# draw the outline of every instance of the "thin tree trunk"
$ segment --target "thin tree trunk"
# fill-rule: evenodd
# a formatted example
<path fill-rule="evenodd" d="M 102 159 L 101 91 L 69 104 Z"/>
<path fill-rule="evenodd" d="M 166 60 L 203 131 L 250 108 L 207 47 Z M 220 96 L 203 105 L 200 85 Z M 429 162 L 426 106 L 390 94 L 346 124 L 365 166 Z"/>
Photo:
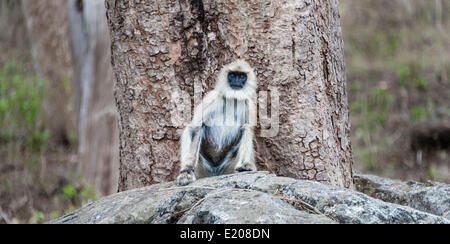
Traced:
<path fill-rule="evenodd" d="M 105 6 L 102 1 L 82 0 L 69 0 L 68 4 L 72 49 L 74 64 L 74 82 L 78 99 L 77 103 L 79 108 L 79 148 L 80 170 L 84 178 L 91 184 L 103 195 L 108 195 L 117 191 L 119 160 L 119 138 L 118 115 L 113 93 L 113 78 L 110 57 L 110 47 L 109 32 L 105 12 Z"/>
<path fill-rule="evenodd" d="M 23 47 L 29 47 L 28 38 L 22 34 L 25 32 L 26 34 L 26 27 L 23 14 L 21 1 L 17 0 L 0 0 L 0 30 L 2 30 L 0 33 L 0 48 L 3 49 L 0 58 L 0 62 L 4 63 L 6 60 L 11 58 L 4 52 L 8 53 L 6 49 L 12 49 L 19 48 L 23 53 L 27 53 L 28 49 Z"/>
<path fill-rule="evenodd" d="M 314 180 L 338 186 L 353 187 L 352 170 L 352 156 L 349 132 L 349 121 L 343 48 L 337 0 L 288 0 L 284 1 L 270 0 L 259 1 L 193 0 L 138 1 L 106 0 L 107 11 L 112 43 L 112 62 L 115 75 L 115 93 L 120 115 L 120 145 L 121 161 L 119 187 L 120 191 L 174 179 L 178 172 L 178 139 L 183 126 L 175 125 L 171 122 L 171 112 L 178 109 L 176 103 L 171 102 L 172 93 L 180 90 L 193 96 L 200 88 L 204 93 L 212 88 L 219 70 L 224 65 L 238 58 L 246 58 L 258 73 L 259 91 L 272 90 L 269 104 L 272 109 L 271 117 L 280 124 L 272 124 L 273 133 L 267 133 L 268 126 L 263 124 L 257 134 L 256 147 L 259 170 L 268 170 L 279 175 Z M 266 121 L 264 113 L 260 113 L 260 123 Z M 264 99 L 260 99 L 260 107 L 265 107 Z"/>
<path fill-rule="evenodd" d="M 41 78 L 45 79 L 46 83 L 46 92 L 44 102 L 44 110 L 45 122 L 50 130 L 52 139 L 58 143 L 69 143 L 72 138 L 76 135 L 76 122 L 74 100 L 71 81 L 73 72 L 71 64 L 70 45 L 67 15 L 67 1 L 55 0 L 23 0 L 22 5 L 32 48 L 35 69 Z"/>

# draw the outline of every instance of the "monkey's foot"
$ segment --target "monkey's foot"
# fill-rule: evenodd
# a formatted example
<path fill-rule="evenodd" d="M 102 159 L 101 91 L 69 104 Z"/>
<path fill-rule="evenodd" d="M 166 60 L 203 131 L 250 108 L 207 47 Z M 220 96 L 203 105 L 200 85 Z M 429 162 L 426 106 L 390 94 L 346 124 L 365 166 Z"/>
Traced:
<path fill-rule="evenodd" d="M 243 172 L 252 171 L 256 171 L 256 167 L 253 163 L 249 163 L 247 162 L 235 168 L 235 172 Z"/>
<path fill-rule="evenodd" d="M 194 175 L 194 170 L 191 168 L 187 168 L 189 169 L 182 170 L 177 178 L 177 184 L 181 186 L 185 186 L 188 185 L 196 180 L 195 173 Z"/>

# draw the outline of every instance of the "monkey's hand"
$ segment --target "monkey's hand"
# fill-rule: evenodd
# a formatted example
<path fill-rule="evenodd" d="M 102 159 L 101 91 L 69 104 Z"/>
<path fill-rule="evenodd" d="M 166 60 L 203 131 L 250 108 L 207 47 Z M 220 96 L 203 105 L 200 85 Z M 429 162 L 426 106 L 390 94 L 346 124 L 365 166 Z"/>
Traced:
<path fill-rule="evenodd" d="M 243 172 L 252 171 L 256 171 L 256 167 L 254 163 L 247 162 L 243 162 L 245 163 L 239 164 L 237 165 L 235 169 L 235 172 Z"/>
<path fill-rule="evenodd" d="M 195 174 L 194 173 L 194 169 L 192 168 L 189 168 L 182 170 L 177 178 L 177 184 L 181 186 L 185 186 L 188 185 L 196 180 Z"/>

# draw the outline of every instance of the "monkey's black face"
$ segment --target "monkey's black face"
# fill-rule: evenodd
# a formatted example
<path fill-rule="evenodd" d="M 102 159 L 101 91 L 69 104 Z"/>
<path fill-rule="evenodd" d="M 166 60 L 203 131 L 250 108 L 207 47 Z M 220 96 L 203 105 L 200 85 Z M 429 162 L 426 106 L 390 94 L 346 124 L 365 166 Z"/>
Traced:
<path fill-rule="evenodd" d="M 231 88 L 236 90 L 241 89 L 245 86 L 247 79 L 247 75 L 246 73 L 238 72 L 229 72 L 228 75 L 228 81 Z"/>

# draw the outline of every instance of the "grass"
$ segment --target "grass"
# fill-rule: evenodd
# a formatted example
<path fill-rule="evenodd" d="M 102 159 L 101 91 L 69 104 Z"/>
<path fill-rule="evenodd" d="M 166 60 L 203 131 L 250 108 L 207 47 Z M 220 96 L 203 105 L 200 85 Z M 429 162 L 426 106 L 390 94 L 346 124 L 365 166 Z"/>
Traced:
<path fill-rule="evenodd" d="M 86 183 L 77 172 L 76 164 L 70 164 L 70 158 L 74 153 L 73 148 L 57 147 L 50 148 L 48 140 L 50 135 L 43 122 L 42 116 L 43 102 L 45 95 L 45 82 L 38 78 L 25 72 L 21 65 L 11 62 L 7 62 L 0 67 L 0 133 L 0 196 L 0 209 L 4 217 L 0 218 L 0 222 L 19 223 L 41 223 L 57 217 L 98 198 L 94 188 Z"/>
<path fill-rule="evenodd" d="M 415 124 L 423 120 L 428 116 L 428 112 L 426 108 L 422 106 L 412 106 L 411 111 L 411 122 Z"/>
<path fill-rule="evenodd" d="M 44 149 L 41 147 L 46 144 L 49 134 L 38 121 L 38 118 L 42 108 L 44 89 L 44 82 L 36 78 L 28 80 L 24 80 L 20 72 L 20 68 L 12 63 L 6 63 L 0 70 L 0 128 L 1 126 L 0 136 L 1 140 L 6 141 L 14 140 L 23 141 L 22 145 L 24 145 L 26 150 L 39 152 Z"/>
<path fill-rule="evenodd" d="M 416 161 L 416 152 L 410 148 L 410 134 L 416 125 L 431 123 L 443 123 L 450 120 L 450 114 L 447 110 L 450 99 L 450 54 L 450 36 L 446 33 L 450 32 L 450 3 L 442 1 L 440 7 L 433 1 L 412 0 L 408 1 L 392 1 L 342 0 L 340 4 L 341 20 L 345 46 L 345 54 L 348 82 L 352 143 L 357 170 L 396 178 L 422 180 L 434 179 L 450 183 L 450 171 L 446 166 L 450 160 L 450 153 L 443 150 L 425 152 L 422 159 L 427 162 L 426 167 L 419 167 Z"/>

